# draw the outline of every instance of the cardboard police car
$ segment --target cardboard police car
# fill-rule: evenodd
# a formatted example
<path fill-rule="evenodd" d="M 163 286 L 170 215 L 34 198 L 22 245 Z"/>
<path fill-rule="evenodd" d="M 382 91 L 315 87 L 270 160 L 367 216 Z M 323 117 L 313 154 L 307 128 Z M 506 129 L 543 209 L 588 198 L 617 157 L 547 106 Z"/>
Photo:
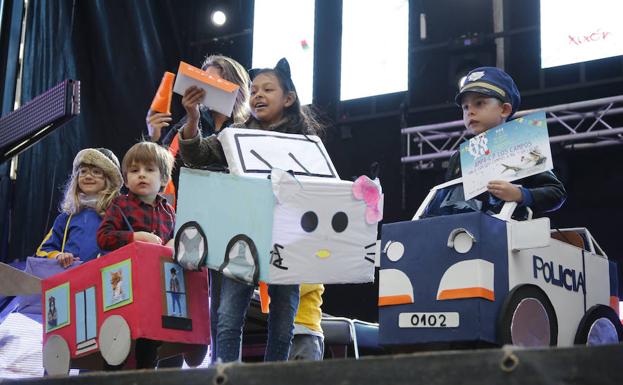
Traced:
<path fill-rule="evenodd" d="M 381 218 L 383 202 L 380 185 L 363 175 L 354 182 L 340 179 L 320 139 L 316 136 L 289 134 L 260 130 L 227 128 L 219 136 L 231 173 L 182 168 L 180 178 L 176 221 L 175 258 L 186 269 L 195 269 L 204 265 L 240 282 L 256 285 L 260 280 L 270 284 L 332 283 L 372 282 L 374 278 L 374 260 L 378 222 Z"/>
<path fill-rule="evenodd" d="M 586 228 L 550 229 L 549 218 L 517 220 L 511 218 L 518 204 L 507 202 L 486 212 L 486 204 L 475 199 L 464 201 L 461 179 L 433 187 L 411 221 L 387 224 L 382 227 L 381 256 L 379 279 L 379 303 L 380 343 L 384 345 L 402 345 L 464 343 L 479 345 L 508 344 L 531 346 L 613 343 L 623 340 L 623 328 L 618 316 L 618 285 L 616 263 L 610 261 Z"/>

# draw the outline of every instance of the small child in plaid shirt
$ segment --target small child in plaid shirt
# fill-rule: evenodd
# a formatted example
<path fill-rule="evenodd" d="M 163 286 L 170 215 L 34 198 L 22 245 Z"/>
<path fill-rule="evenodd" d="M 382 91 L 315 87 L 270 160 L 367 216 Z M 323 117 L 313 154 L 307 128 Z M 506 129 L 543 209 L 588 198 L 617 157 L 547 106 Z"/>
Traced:
<path fill-rule="evenodd" d="M 123 158 L 122 165 L 122 172 L 125 184 L 129 190 L 128 194 L 119 196 L 112 201 L 97 231 L 97 241 L 100 248 L 104 250 L 114 250 L 134 241 L 140 241 L 165 245 L 173 240 L 175 213 L 173 208 L 160 193 L 170 180 L 174 159 L 166 149 L 153 142 L 139 142 L 130 148 Z"/>

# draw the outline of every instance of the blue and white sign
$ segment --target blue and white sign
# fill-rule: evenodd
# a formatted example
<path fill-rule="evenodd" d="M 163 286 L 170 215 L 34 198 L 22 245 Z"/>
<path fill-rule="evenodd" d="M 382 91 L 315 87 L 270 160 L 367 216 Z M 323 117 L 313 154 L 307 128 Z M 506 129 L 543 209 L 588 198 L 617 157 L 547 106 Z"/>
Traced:
<path fill-rule="evenodd" d="M 495 180 L 504 180 L 510 182 L 553 169 L 552 158 L 546 121 L 544 112 L 538 112 L 511 121 L 489 130 L 468 140 L 460 146 L 460 157 L 463 180 L 465 199 L 470 199 L 486 191 L 488 182 Z"/>

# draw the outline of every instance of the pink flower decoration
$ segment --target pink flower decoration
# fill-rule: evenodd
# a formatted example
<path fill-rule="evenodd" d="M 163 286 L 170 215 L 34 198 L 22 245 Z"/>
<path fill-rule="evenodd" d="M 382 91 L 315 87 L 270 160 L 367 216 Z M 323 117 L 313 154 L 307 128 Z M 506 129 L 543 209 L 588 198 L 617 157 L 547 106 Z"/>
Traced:
<path fill-rule="evenodd" d="M 367 223 L 370 224 L 378 223 L 382 218 L 383 197 L 377 184 L 371 180 L 366 176 L 360 176 L 354 183 L 352 189 L 355 199 L 362 200 L 366 203 L 366 210 L 365 214 Z"/>

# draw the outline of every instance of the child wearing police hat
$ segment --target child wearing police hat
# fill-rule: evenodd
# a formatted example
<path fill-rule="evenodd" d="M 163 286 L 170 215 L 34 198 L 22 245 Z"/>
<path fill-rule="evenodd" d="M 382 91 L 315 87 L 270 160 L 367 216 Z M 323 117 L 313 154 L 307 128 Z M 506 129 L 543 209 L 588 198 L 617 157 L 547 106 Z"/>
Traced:
<path fill-rule="evenodd" d="M 477 135 L 502 124 L 510 119 L 518 109 L 521 100 L 518 88 L 512 78 L 501 69 L 494 67 L 480 67 L 472 70 L 468 73 L 464 82 L 455 98 L 455 102 L 461 107 L 463 114 L 463 121 L 466 129 Z M 524 207 L 530 207 L 534 213 L 548 212 L 558 209 L 564 202 L 566 198 L 566 192 L 563 185 L 557 178 L 551 170 L 518 180 L 513 183 L 501 180 L 495 180 L 489 181 L 487 188 L 489 196 L 484 200 L 486 204 L 494 205 L 508 201 L 517 202 L 519 207 L 524 209 L 515 215 L 525 217 L 527 213 Z M 461 177 L 460 156 L 457 150 L 451 157 L 446 175 L 446 181 Z"/>

